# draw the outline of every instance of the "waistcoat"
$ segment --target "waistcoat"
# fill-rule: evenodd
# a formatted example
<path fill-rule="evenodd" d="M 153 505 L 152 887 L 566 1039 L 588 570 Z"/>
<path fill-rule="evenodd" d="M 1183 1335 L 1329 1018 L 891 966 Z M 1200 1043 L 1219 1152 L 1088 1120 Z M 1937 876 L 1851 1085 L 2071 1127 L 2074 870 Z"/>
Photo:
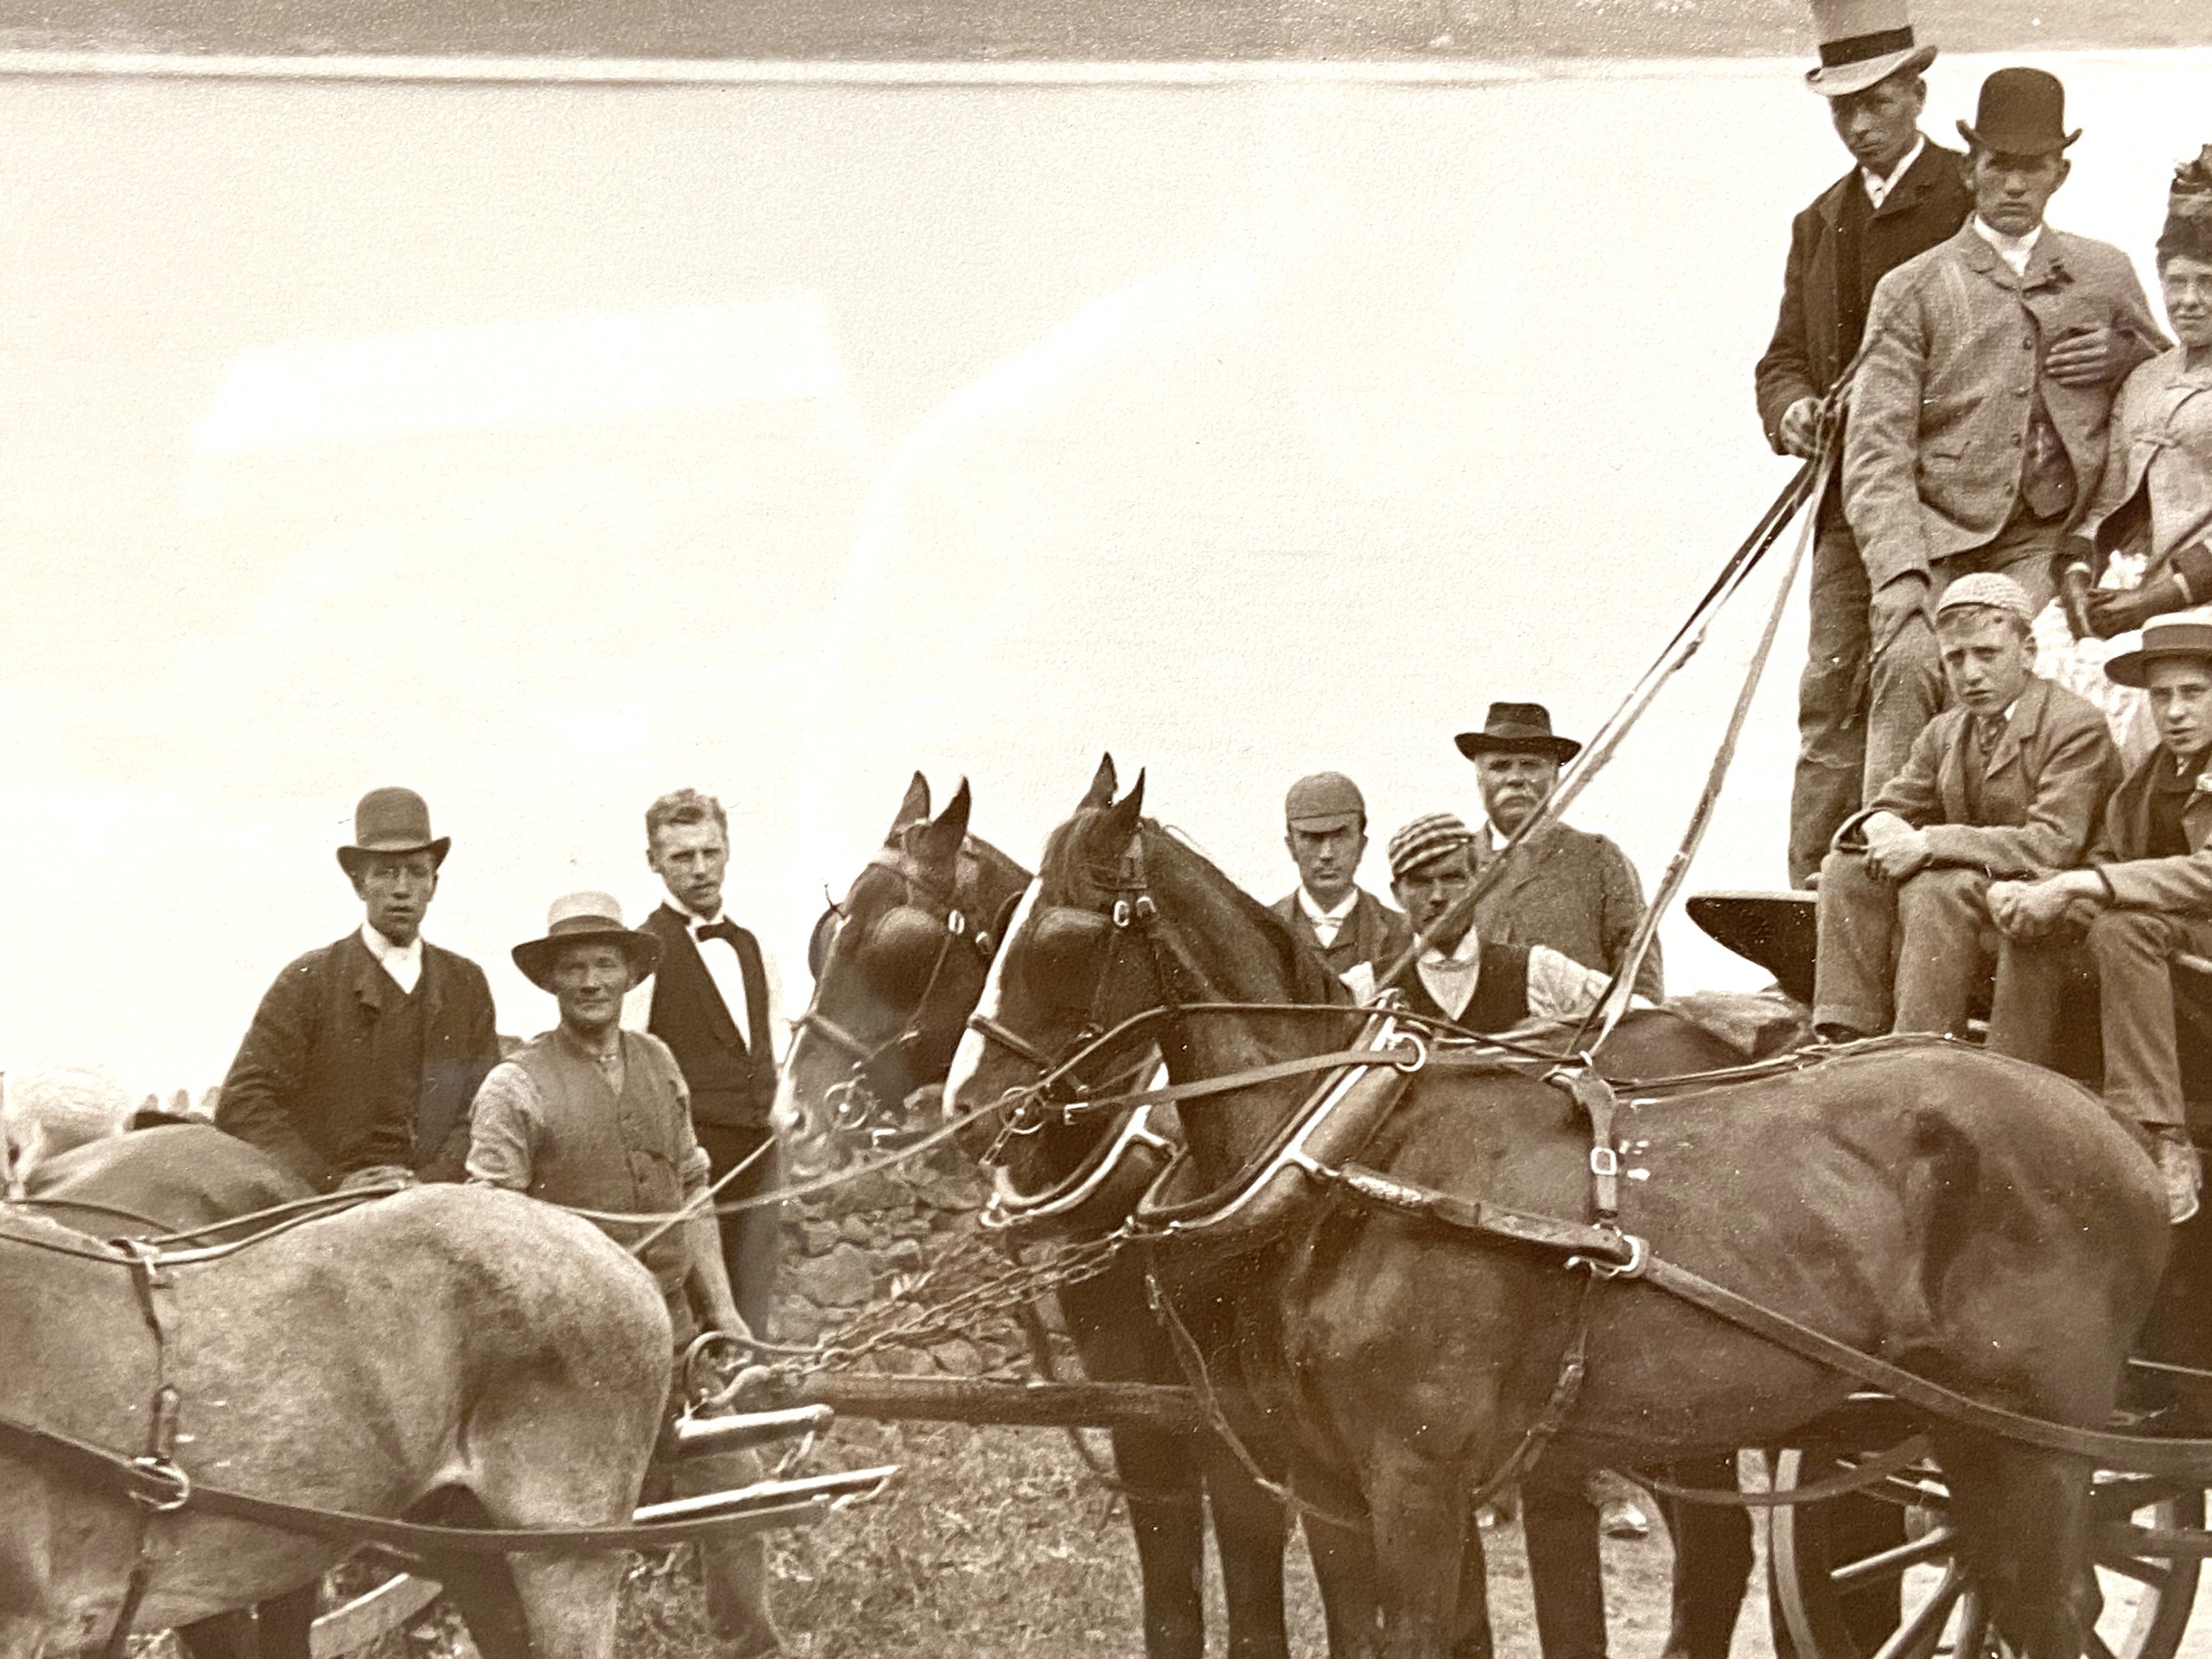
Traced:
<path fill-rule="evenodd" d="M 1411 1011 L 1445 1020 L 1467 1031 L 1487 1034 L 1502 1031 L 1529 1017 L 1528 968 L 1530 947 L 1483 941 L 1474 992 L 1464 1010 L 1454 1017 L 1438 1005 L 1417 973 L 1417 963 L 1410 963 L 1395 982 Z"/>
<path fill-rule="evenodd" d="M 748 930 L 735 928 L 736 945 L 747 1001 L 748 1030 L 739 1034 L 685 921 L 653 928 L 664 941 L 648 1016 L 648 1029 L 673 1050 L 691 1095 L 693 1123 L 720 1127 L 758 1128 L 768 1123 L 778 1080 L 771 1044 L 766 975 L 758 942 Z M 656 912 L 653 921 L 665 921 L 663 912 Z"/>

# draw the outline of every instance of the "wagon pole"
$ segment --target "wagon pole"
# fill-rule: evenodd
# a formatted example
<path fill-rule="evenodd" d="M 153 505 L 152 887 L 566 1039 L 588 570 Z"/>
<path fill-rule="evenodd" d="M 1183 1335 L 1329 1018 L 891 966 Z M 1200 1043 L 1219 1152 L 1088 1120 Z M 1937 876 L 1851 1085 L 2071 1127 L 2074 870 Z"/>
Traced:
<path fill-rule="evenodd" d="M 977 1378 L 841 1373 L 815 1375 L 791 1387 L 793 1403 L 828 1405 L 841 1416 L 888 1421 L 907 1420 L 1028 1427 L 1140 1428 L 1168 1432 L 1197 1432 L 1206 1425 L 1190 1389 L 1184 1386 L 1124 1382 L 1015 1382 Z"/>

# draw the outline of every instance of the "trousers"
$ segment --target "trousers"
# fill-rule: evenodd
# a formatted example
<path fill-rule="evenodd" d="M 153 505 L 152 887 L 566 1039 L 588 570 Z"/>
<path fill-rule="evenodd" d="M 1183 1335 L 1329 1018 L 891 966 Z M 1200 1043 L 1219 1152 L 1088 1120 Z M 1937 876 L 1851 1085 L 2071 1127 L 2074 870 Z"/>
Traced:
<path fill-rule="evenodd" d="M 2083 930 L 2036 942 L 2003 941 L 1988 1045 L 1994 1051 L 2048 1065 L 2064 1008 L 2086 992 L 2096 996 L 2103 1057 L 2104 1099 L 2116 1116 L 2160 1127 L 2185 1122 L 2176 1025 L 2172 958 L 2177 952 L 2212 954 L 2212 921 L 2155 911 L 2115 909 L 2101 911 Z"/>
<path fill-rule="evenodd" d="M 1928 867 L 1899 884 L 1874 873 L 1860 852 L 1831 852 L 1822 864 L 1817 912 L 1814 1021 L 1872 1034 L 1890 1031 L 1964 1034 L 1971 1006 L 1995 949 L 1985 895 L 1990 881 L 1981 871 L 1958 867 Z"/>
<path fill-rule="evenodd" d="M 1910 618 L 1886 640 L 1872 643 L 1862 798 L 1870 801 L 1903 768 L 1914 739 L 1945 702 L 1945 691 L 1932 625 L 1927 616 Z M 2026 589 L 2032 606 L 2039 613 L 2055 593 L 2053 560 L 2068 540 L 2062 520 L 2036 519 L 2019 510 L 1990 543 L 1937 561 L 1930 573 L 1929 614 L 1952 580 L 1972 572 L 1991 572 L 2009 576 Z"/>
<path fill-rule="evenodd" d="M 754 1335 L 768 1339 L 780 1257 L 780 1205 L 767 1206 L 719 1217 L 723 1258 L 738 1309 Z M 719 1194 L 719 1202 L 733 1202 L 771 1193 L 782 1185 L 780 1150 L 769 1127 L 744 1128 L 704 1124 L 695 1127 L 697 1140 L 708 1155 L 712 1177 L 717 1179 L 766 1145 L 767 1150 Z"/>
<path fill-rule="evenodd" d="M 1832 483 L 1819 506 L 1808 580 L 1808 656 L 1798 682 L 1798 748 L 1792 785 L 1788 858 L 1790 885 L 1800 890 L 1809 885 L 1835 833 L 1861 806 L 1863 776 L 1866 769 L 1870 586 L 1858 547 L 1841 506 L 1839 487 Z"/>

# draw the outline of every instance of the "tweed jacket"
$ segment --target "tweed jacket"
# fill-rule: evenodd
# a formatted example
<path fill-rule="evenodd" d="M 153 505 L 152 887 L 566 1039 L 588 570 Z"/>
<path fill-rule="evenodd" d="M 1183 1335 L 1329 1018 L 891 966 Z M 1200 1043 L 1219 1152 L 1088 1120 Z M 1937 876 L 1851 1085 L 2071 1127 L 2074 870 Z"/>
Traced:
<path fill-rule="evenodd" d="M 2069 388 L 2040 372 L 2048 348 L 2069 333 L 2109 325 L 2127 340 L 2134 366 L 2166 347 L 2127 255 L 2113 246 L 2045 226 L 2019 278 L 1968 221 L 1951 238 L 1893 271 L 1876 288 L 1867 327 L 1868 347 L 1853 387 L 1844 459 L 1844 505 L 1874 586 L 1990 542 L 2005 526 L 2018 501 L 2032 413 L 2038 391 L 2072 466 L 2076 488 L 2069 529 L 2087 515 L 2098 491 L 2106 457 L 2113 386 Z"/>
<path fill-rule="evenodd" d="M 1583 966 L 1609 973 L 1617 967 L 1645 911 L 1638 874 L 1623 851 L 1607 837 L 1557 824 L 1513 851 L 1510 865 L 1477 902 L 1475 928 L 1483 942 L 1547 946 Z M 1654 1003 L 1663 998 L 1663 968 L 1656 940 L 1640 965 L 1634 990 Z M 1486 825 L 1475 846 L 1478 869 L 1486 869 L 1499 855 Z"/>
<path fill-rule="evenodd" d="M 1406 915 L 1386 905 L 1364 889 L 1359 889 L 1352 911 L 1330 945 L 1323 948 L 1294 891 L 1270 907 L 1302 942 L 1321 956 L 1331 971 L 1340 977 L 1364 961 L 1380 974 L 1412 944 L 1412 931 Z"/>
<path fill-rule="evenodd" d="M 2162 744 L 2141 761 L 2110 798 L 2087 862 L 2104 874 L 2119 905 L 2212 918 L 2212 777 L 2201 777 L 2182 809 L 2182 825 L 2191 853 L 2184 856 L 2149 858 L 2150 782 L 2157 768 L 2172 763 Z"/>
<path fill-rule="evenodd" d="M 2140 366 L 2129 376 L 2115 402 L 2110 424 L 2108 457 L 2097 499 L 2082 529 L 2102 549 L 2117 548 L 2150 557 L 2145 580 L 2153 579 L 2169 566 L 2175 550 L 2212 538 L 2212 372 L 2188 370 L 2184 348 L 2177 348 Z"/>
<path fill-rule="evenodd" d="M 1864 200 L 1864 186 L 1855 167 L 1825 191 L 1793 219 L 1781 305 L 1773 336 L 1754 373 L 1759 418 L 1770 445 L 1780 454 L 1780 423 L 1788 408 L 1804 397 L 1825 396 L 1858 349 L 1868 304 L 1878 280 L 1890 270 L 1946 240 L 1959 228 L 1971 206 L 1957 153 L 1929 142 L 1877 209 Z M 1852 271 L 1856 271 L 1855 291 L 1845 291 Z M 1863 206 L 1867 217 L 1854 221 L 1854 215 Z"/>
<path fill-rule="evenodd" d="M 263 997 L 224 1082 L 216 1111 L 216 1124 L 261 1149 L 320 1190 L 329 1190 L 348 1175 L 379 1165 L 406 1166 L 430 1179 L 461 1179 L 467 1150 L 471 1104 L 483 1078 L 500 1060 L 492 998 L 481 968 L 465 958 L 424 941 L 422 980 L 424 1041 L 419 1092 L 412 1121 L 380 1117 L 370 1054 L 386 989 L 398 991 L 357 932 L 302 956 L 284 968 Z"/>
<path fill-rule="evenodd" d="M 1972 716 L 1958 704 L 1940 712 L 1916 738 L 1904 768 L 1866 808 L 1839 828 L 1834 844 L 1844 851 L 1864 847 L 1864 821 L 1876 812 L 1893 813 L 1926 833 L 1935 864 L 1978 868 L 1992 877 L 2035 877 L 2077 865 L 2105 802 L 2120 779 L 2121 764 L 2102 713 L 2083 699 L 2046 680 L 2031 676 L 1984 765 L 1979 813 L 1969 811 L 1968 775 Z"/>

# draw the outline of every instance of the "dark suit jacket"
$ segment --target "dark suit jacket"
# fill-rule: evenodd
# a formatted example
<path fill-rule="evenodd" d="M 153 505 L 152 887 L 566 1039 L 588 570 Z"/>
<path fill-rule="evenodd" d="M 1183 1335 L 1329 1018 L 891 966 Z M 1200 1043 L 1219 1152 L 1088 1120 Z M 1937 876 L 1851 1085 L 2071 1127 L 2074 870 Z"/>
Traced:
<path fill-rule="evenodd" d="M 2103 872 L 2120 905 L 2202 917 L 2212 916 L 2212 780 L 2202 779 L 2182 808 L 2182 824 L 2191 852 L 2188 855 L 2150 858 L 2144 855 L 2150 841 L 2150 787 L 2155 769 L 2173 764 L 2162 744 L 2132 771 L 2111 798 L 2087 862 Z"/>
<path fill-rule="evenodd" d="M 1891 812 L 1927 833 L 1936 864 L 1979 868 L 1993 877 L 2040 876 L 2078 865 L 2100 811 L 2120 779 L 2121 764 L 2102 714 L 2084 700 L 2046 680 L 2031 677 L 1985 767 L 1978 815 L 1969 809 L 1967 769 L 1972 716 L 1957 704 L 1938 714 L 1916 738 L 1905 767 L 1867 807 L 1840 828 L 1835 844 L 1844 851 L 1864 844 L 1863 821 L 1874 812 Z"/>
<path fill-rule="evenodd" d="M 663 902 L 640 925 L 661 939 L 663 954 L 653 983 L 647 1029 L 671 1047 L 687 1081 L 694 1125 L 715 1128 L 762 1129 L 768 1124 L 777 1082 L 765 972 L 759 968 L 758 941 L 739 928 L 751 945 L 754 971 L 748 972 L 748 1030 L 740 1033 L 707 967 L 686 917 Z"/>
<path fill-rule="evenodd" d="M 1754 374 L 1759 416 L 1769 443 L 1780 453 L 1779 429 L 1783 414 L 1802 397 L 1825 396 L 1858 349 L 1874 288 L 1888 271 L 1948 239 L 1964 224 L 1971 204 L 1960 173 L 1961 156 L 1930 143 L 1876 211 L 1866 202 L 1855 167 L 1794 219 L 1781 306 L 1773 337 Z M 1868 210 L 1855 248 L 1845 245 L 1847 223 L 1861 205 Z M 1855 291 L 1845 291 L 1848 270 L 1856 265 Z"/>
<path fill-rule="evenodd" d="M 1340 976 L 1364 961 L 1380 974 L 1413 942 L 1410 925 L 1404 914 L 1386 905 L 1364 889 L 1359 889 L 1351 911 L 1330 947 L 1322 947 L 1294 891 L 1273 903 L 1273 910 L 1301 940 L 1323 958 L 1332 972 Z"/>
<path fill-rule="evenodd" d="M 1610 973 L 1619 966 L 1646 909 L 1636 871 L 1623 851 L 1605 836 L 1557 825 L 1514 850 L 1510 866 L 1477 903 L 1476 926 L 1483 942 L 1546 946 L 1585 966 Z M 1640 965 L 1634 990 L 1652 1002 L 1664 996 L 1661 954 L 1656 939 Z M 1478 864 L 1486 867 L 1496 856 L 1486 830 L 1477 850 Z"/>
<path fill-rule="evenodd" d="M 356 931 L 290 964 L 265 994 L 222 1086 L 215 1122 L 275 1158 L 322 1191 L 351 1174 L 378 1165 L 407 1166 L 429 1179 L 462 1179 L 468 1145 L 470 1105 L 483 1078 L 500 1058 L 492 999 L 481 968 L 466 958 L 425 941 L 423 954 L 424 1044 L 418 1092 L 413 1118 L 378 1113 L 379 1089 L 370 1056 L 386 992 L 400 994 Z"/>

